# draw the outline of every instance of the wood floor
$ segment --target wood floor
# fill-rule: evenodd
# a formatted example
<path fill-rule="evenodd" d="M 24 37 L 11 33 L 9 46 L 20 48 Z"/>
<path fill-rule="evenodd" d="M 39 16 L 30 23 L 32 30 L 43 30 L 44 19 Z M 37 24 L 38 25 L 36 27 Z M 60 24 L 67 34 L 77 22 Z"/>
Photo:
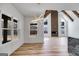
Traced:
<path fill-rule="evenodd" d="M 45 38 L 44 40 L 44 44 L 40 43 L 34 43 L 28 44 L 24 44 L 11 55 L 12 56 L 67 56 L 68 55 L 68 51 L 66 50 L 68 50 L 67 45 L 67 38 L 65 37 L 57 38 L 59 37 L 54 37 L 50 38 Z"/>

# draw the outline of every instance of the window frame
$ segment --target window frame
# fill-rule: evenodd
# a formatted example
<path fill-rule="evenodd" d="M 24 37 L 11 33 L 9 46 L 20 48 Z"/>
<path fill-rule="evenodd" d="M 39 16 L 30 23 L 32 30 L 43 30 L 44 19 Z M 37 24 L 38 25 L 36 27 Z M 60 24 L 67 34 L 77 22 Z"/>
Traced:
<path fill-rule="evenodd" d="M 7 41 L 7 42 L 4 43 L 10 42 L 10 41 L 14 40 L 13 36 L 14 38 L 14 30 L 16 30 L 17 32 L 17 38 L 18 40 L 18 30 L 19 30 L 18 26 L 18 22 L 17 18 L 15 18 L 5 14 L 6 13 L 2 13 L 0 10 L 0 32 L 1 32 L 0 36 L 3 37 L 3 32 L 2 34 L 3 30 L 5 30 L 9 31 L 7 30 L 11 31 L 11 40 L 8 41 L 8 40 L 7 38 Z M 1 23 L 3 23 L 1 22 L 5 20 L 2 19 L 2 14 L 6 15 L 7 16 L 11 17 L 10 25 L 8 22 L 8 26 L 11 26 L 11 28 L 6 27 L 8 28 L 3 28 Z M 14 29 L 14 22 L 13 21 L 14 19 L 17 20 L 17 29 Z M 2 37 L 2 41 L 1 39 L 2 43 L 1 41 L 0 44 L 4 44 L 3 41 L 4 41 Z M 7 31 L 7 36 L 8 39 L 8 33 Z"/>

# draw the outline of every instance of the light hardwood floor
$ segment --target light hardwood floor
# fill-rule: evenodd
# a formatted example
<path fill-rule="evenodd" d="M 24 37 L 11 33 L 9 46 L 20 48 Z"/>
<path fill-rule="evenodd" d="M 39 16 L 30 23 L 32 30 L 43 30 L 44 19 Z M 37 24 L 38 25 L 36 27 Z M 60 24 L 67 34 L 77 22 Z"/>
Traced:
<path fill-rule="evenodd" d="M 51 37 L 53 38 L 45 38 L 44 40 L 44 44 L 40 43 L 35 43 L 25 44 L 27 43 L 24 44 L 11 55 L 12 56 L 67 56 L 68 54 L 67 40 L 67 38 L 65 37 L 59 37 L 61 38 L 55 37 Z"/>

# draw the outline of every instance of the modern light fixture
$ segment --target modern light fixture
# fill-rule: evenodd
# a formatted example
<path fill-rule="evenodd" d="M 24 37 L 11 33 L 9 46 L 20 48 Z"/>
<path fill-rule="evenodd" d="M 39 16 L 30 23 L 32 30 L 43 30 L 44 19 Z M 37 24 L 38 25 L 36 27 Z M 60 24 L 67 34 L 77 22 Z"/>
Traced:
<path fill-rule="evenodd" d="M 45 12 L 44 12 L 38 17 L 34 16 L 33 18 L 35 19 L 31 21 L 33 22 L 36 22 L 40 20 L 43 20 Z M 45 10 L 44 9 L 40 7 L 42 6 L 39 6 L 42 4 L 38 3 L 37 4 L 40 8 L 40 10 L 41 12 Z"/>

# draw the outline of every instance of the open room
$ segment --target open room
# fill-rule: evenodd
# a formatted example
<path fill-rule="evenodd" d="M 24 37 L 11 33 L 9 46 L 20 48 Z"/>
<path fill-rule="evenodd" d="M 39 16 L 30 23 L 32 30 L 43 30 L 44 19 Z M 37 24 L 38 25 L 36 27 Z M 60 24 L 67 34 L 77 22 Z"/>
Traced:
<path fill-rule="evenodd" d="M 75 3 L 0 3 L 0 56 L 79 56 L 79 8 L 79 4 Z"/>

